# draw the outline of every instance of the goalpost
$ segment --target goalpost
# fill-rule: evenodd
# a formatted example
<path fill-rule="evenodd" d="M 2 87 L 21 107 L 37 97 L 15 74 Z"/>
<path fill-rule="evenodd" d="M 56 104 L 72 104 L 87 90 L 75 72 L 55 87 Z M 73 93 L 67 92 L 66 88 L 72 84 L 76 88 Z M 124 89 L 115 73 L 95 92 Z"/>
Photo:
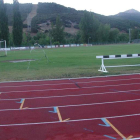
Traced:
<path fill-rule="evenodd" d="M 0 56 L 7 56 L 7 49 L 6 44 L 6 40 L 2 40 L 1 42 L 0 40 Z"/>

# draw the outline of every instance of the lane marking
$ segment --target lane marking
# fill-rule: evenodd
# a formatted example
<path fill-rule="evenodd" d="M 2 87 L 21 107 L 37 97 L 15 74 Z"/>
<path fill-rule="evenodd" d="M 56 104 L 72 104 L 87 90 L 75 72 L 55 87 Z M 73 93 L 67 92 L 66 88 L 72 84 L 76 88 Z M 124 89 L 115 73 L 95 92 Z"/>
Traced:
<path fill-rule="evenodd" d="M 60 122 L 65 122 L 69 120 L 70 120 L 70 118 L 63 120 L 62 121 L 62 117 L 58 107 L 57 106 L 57 111 L 58 117 Z"/>
<path fill-rule="evenodd" d="M 93 133 L 95 131 L 91 130 L 87 129 L 88 128 L 83 128 L 83 130 L 88 131 Z"/>
<path fill-rule="evenodd" d="M 20 91 L 13 91 L 1 92 L 4 93 L 17 93 L 22 92 L 20 93 L 33 92 L 38 92 L 45 91 L 49 91 L 54 90 L 52 91 L 59 90 L 61 91 L 66 90 L 75 90 L 80 88 L 64 88 L 62 89 L 50 89 L 38 90 L 34 90 Z"/>
<path fill-rule="evenodd" d="M 50 89 L 38 90 L 34 90 L 20 91 L 12 91 L 0 92 L 2 93 L 6 93 L 4 94 L 9 93 L 18 93 L 21 92 L 19 93 L 31 92 L 35 92 L 48 91 L 58 91 L 71 90 L 76 90 L 77 89 L 78 91 L 79 88 L 62 88 L 60 89 Z M 110 85 L 96 86 L 82 87 L 80 88 L 84 89 L 89 89 L 94 88 L 92 89 L 96 88 L 107 87 L 115 87 L 122 86 L 135 85 L 140 85 L 140 83 L 131 83 L 127 84 L 122 84 L 114 85 Z"/>
<path fill-rule="evenodd" d="M 116 139 L 116 138 L 106 135 L 103 136 L 110 138 L 111 139 Z"/>
<path fill-rule="evenodd" d="M 114 126 L 110 121 L 106 119 L 106 121 L 112 128 L 119 136 L 126 140 L 131 140 L 129 139 L 133 137 L 134 136 L 130 136 L 127 138 Z"/>
<path fill-rule="evenodd" d="M 134 138 L 129 140 L 140 140 L 140 136 L 139 138 Z"/>
<path fill-rule="evenodd" d="M 26 108 L 21 108 L 24 109 L 28 109 L 30 107 L 24 107 Z"/>
<path fill-rule="evenodd" d="M 62 121 L 65 122 L 71 119 L 69 118 Z"/>
<path fill-rule="evenodd" d="M 23 108 L 23 107 L 25 100 L 26 99 L 21 99 L 21 101 L 20 102 L 16 102 L 16 103 L 20 103 L 21 104 L 19 109 L 18 110 L 26 109 L 30 108 L 28 107 Z"/>
<path fill-rule="evenodd" d="M 43 124 L 41 125 L 46 124 L 52 124 L 63 123 L 59 121 L 55 121 L 53 122 L 44 122 L 30 123 L 15 124 L 6 124 L 0 125 L 0 127 L 11 126 L 23 126 L 30 125 L 34 125 Z M 119 118 L 132 117 L 136 116 L 140 116 L 140 112 L 139 114 L 135 114 L 125 115 L 119 116 L 105 117 L 104 118 L 110 119 Z M 88 121 L 99 120 L 104 117 L 100 117 L 102 118 L 96 118 L 84 119 L 74 120 L 70 120 L 66 121 L 66 123 L 71 122 L 75 122 Z"/>
<path fill-rule="evenodd" d="M 24 105 L 25 100 L 24 98 L 21 104 L 20 109 L 23 109 L 23 105 Z"/>
<path fill-rule="evenodd" d="M 103 124 L 98 124 L 101 126 L 108 127 L 112 127 L 107 123 L 106 118 L 102 118 L 101 120 L 105 123 Z"/>
<path fill-rule="evenodd" d="M 62 122 L 62 118 L 58 107 L 57 106 L 57 111 L 58 117 L 60 122 Z"/>
<path fill-rule="evenodd" d="M 140 99 L 137 99 L 133 100 L 126 100 L 120 101 L 106 102 L 97 103 L 85 104 L 69 105 L 58 106 L 56 106 L 60 108 L 61 106 L 61 108 L 74 107 L 87 106 L 98 105 L 111 104 L 121 103 L 134 102 L 140 101 Z M 31 110 L 35 110 L 42 109 L 52 108 L 55 106 L 51 106 L 49 107 L 44 107 L 30 108 L 27 109 Z M 19 111 L 19 109 L 1 109 L 0 111 Z"/>
<path fill-rule="evenodd" d="M 38 86 L 36 87 L 40 86 L 53 85 L 70 85 L 77 84 L 75 85 L 81 88 L 78 84 L 78 83 L 82 84 L 81 83 L 85 84 L 88 83 L 100 83 L 109 82 L 122 81 L 127 81 L 136 80 L 140 80 L 140 78 L 133 78 L 127 79 L 129 78 L 125 79 L 121 79 L 111 80 L 106 80 L 102 81 L 104 80 L 100 81 L 95 81 L 83 82 L 79 82 L 71 80 L 69 80 L 73 82 L 71 83 L 61 83 L 47 84 L 40 84 L 26 85 L 21 85 L 17 86 L 19 85 L 15 86 L 1 86 L 0 88 L 14 87 L 31 87 Z M 87 80 L 86 78 L 85 80 Z"/>
<path fill-rule="evenodd" d="M 22 104 L 22 103 L 24 99 L 23 98 L 19 100 L 21 101 L 19 102 L 15 102 L 18 103 Z"/>
<path fill-rule="evenodd" d="M 115 94 L 116 92 L 116 94 L 121 93 L 123 93 L 135 91 L 140 91 L 140 89 L 136 90 L 133 90 L 119 91 L 106 92 L 102 93 L 96 93 L 84 94 L 70 95 L 72 94 L 68 95 L 60 96 L 55 96 L 41 97 L 25 98 L 23 99 L 29 100 L 30 99 L 34 99 L 32 100 L 37 99 L 44 99 L 55 98 L 59 98 L 72 97 L 88 96 L 97 95 L 111 94 Z M 20 100 L 23 98 L 16 98 L 14 99 L 0 99 L 0 101 L 9 101 L 16 100 Z"/>
<path fill-rule="evenodd" d="M 133 136 L 129 136 L 126 140 L 131 140 L 129 139 L 133 138 Z"/>
<path fill-rule="evenodd" d="M 54 111 L 48 111 L 51 113 L 57 113 L 57 107 L 53 107 Z"/>

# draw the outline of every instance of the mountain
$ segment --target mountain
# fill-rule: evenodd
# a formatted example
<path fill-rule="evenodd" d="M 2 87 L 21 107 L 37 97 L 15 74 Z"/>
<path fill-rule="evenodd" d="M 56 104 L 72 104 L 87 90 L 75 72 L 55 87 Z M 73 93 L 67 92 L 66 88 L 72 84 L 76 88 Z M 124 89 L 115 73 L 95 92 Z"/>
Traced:
<path fill-rule="evenodd" d="M 32 23 L 32 27 L 34 31 L 38 28 L 38 30 L 42 30 L 46 28 L 47 30 L 47 25 L 46 27 L 42 27 L 42 23 L 44 25 L 46 24 L 44 23 L 49 24 L 52 22 L 55 23 L 56 17 L 59 16 L 62 20 L 62 21 L 66 28 L 74 28 L 78 29 L 79 24 L 84 13 L 84 11 L 78 11 L 72 8 L 67 7 L 54 3 L 39 3 L 38 5 L 38 9 L 36 17 L 33 18 Z M 117 28 L 121 31 L 129 32 L 128 31 L 128 29 L 131 28 L 136 28 L 134 27 L 140 28 L 140 23 L 135 22 L 128 19 L 119 18 L 115 16 L 106 16 L 102 15 L 92 12 L 91 13 L 103 24 L 110 24 L 111 28 Z"/>
<path fill-rule="evenodd" d="M 56 17 L 58 16 L 60 17 L 65 27 L 65 32 L 72 34 L 76 34 L 78 32 L 79 28 L 79 24 L 84 13 L 84 9 L 83 11 L 79 11 L 69 7 L 65 7 L 65 6 L 54 3 L 38 3 L 38 5 L 28 4 L 20 4 L 20 10 L 23 22 L 25 24 L 27 23 L 27 18 L 29 19 L 30 17 L 31 21 L 30 20 L 31 24 L 32 31 L 33 33 L 42 32 L 48 32 L 51 27 L 51 23 L 54 23 L 55 25 Z M 140 13 L 137 11 L 133 9 L 113 16 L 106 16 L 102 15 L 92 12 L 90 13 L 103 24 L 110 24 L 111 28 L 118 28 L 120 31 L 127 32 L 129 28 L 140 28 L 140 18 L 137 17 L 140 16 Z M 9 23 L 9 25 L 12 25 L 13 23 L 12 17 L 13 19 L 12 11 L 13 5 L 11 4 L 7 4 L 7 12 Z M 27 31 L 26 26 L 25 26 L 24 31 Z M 13 26 L 9 26 L 12 31 L 11 27 Z"/>
<path fill-rule="evenodd" d="M 118 14 L 117 15 L 130 14 L 136 14 L 140 13 L 140 12 L 134 9 L 131 9 L 124 12 L 121 12 Z"/>
<path fill-rule="evenodd" d="M 119 13 L 116 15 L 112 16 L 112 17 L 121 19 L 133 21 L 139 23 L 140 23 L 140 12 L 134 9 L 129 9 L 131 10 L 128 10 L 124 12 Z"/>

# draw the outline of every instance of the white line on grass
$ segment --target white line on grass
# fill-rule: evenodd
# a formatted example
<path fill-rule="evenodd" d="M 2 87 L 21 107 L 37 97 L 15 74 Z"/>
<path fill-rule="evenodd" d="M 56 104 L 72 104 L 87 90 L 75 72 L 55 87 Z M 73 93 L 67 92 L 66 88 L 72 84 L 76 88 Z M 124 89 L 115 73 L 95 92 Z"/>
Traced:
<path fill-rule="evenodd" d="M 19 92 L 17 93 L 22 92 L 22 93 L 29 92 L 35 92 L 48 91 L 56 91 L 69 90 L 75 90 L 80 88 L 61 88 L 62 89 L 51 89 L 37 90 L 30 90 L 24 91 L 26 90 L 22 91 L 8 91 L 4 92 L 0 91 L 2 93 L 13 93 L 14 92 L 15 93 Z M 93 88 L 106 87 L 112 87 L 123 86 L 130 85 L 128 86 L 133 85 L 139 85 L 140 83 L 131 83 L 127 84 L 122 84 L 114 85 L 110 85 L 96 86 L 82 87 L 81 88 L 82 89 L 88 89 Z"/>
<path fill-rule="evenodd" d="M 112 119 L 119 118 L 132 117 L 136 116 L 140 116 L 140 112 L 139 114 L 132 114 L 128 115 L 116 116 L 107 117 L 97 118 L 81 119 L 75 120 L 70 120 L 63 122 L 58 121 L 50 122 L 42 122 L 32 123 L 28 123 L 14 124 L 8 124 L 0 125 L 0 127 L 6 127 L 10 126 L 8 127 L 13 126 L 23 126 L 32 125 L 36 125 L 51 124 L 64 123 L 73 122 L 88 121 L 99 120 L 103 118 Z"/>
<path fill-rule="evenodd" d="M 64 80 L 77 79 L 88 79 L 97 78 L 101 78 L 114 77 L 128 76 L 135 75 L 140 75 L 140 73 L 133 73 L 131 74 L 126 74 L 114 75 L 100 76 L 89 77 L 85 77 L 71 78 L 67 78 L 55 79 L 51 79 L 37 80 L 32 80 L 18 81 L 10 81 L 0 82 L 1 83 L 10 83 L 23 82 L 29 82 L 42 81 L 55 81 Z"/>
<path fill-rule="evenodd" d="M 25 85 L 11 86 L 1 86 L 0 88 L 14 87 L 34 87 L 38 86 L 36 87 L 40 86 L 51 85 L 74 85 L 74 83 L 55 83 L 53 84 L 39 84 L 29 85 Z M 91 83 L 99 83 L 110 82 L 121 81 L 125 81 L 136 80 L 140 80 L 140 78 L 130 78 L 128 79 L 122 79 L 112 80 L 108 80 L 96 81 L 82 82 L 78 82 L 74 81 L 77 83 L 84 83 L 82 84 Z"/>
<path fill-rule="evenodd" d="M 34 110 L 45 109 L 54 108 L 56 106 L 60 108 L 76 107 L 87 106 L 100 105 L 109 104 L 124 103 L 131 102 L 135 102 L 140 101 L 140 99 L 135 99 L 133 100 L 126 100 L 120 101 L 106 102 L 97 103 L 85 104 L 70 105 L 57 106 L 57 105 L 54 106 L 44 107 L 30 108 L 26 108 L 22 110 Z M 0 112 L 9 111 L 22 111 L 19 109 L 1 109 Z"/>
<path fill-rule="evenodd" d="M 0 99 L 0 101 L 9 101 L 20 100 L 24 98 L 24 99 L 29 100 L 40 99 L 44 99 L 59 98 L 74 97 L 88 96 L 99 95 L 110 94 L 125 93 L 129 92 L 140 91 L 140 89 L 136 90 L 132 90 L 120 91 L 109 92 L 99 93 L 94 93 L 84 94 L 80 94 L 74 95 L 76 94 L 73 95 L 69 94 L 71 95 L 58 96 L 54 96 L 40 97 L 25 98 L 24 97 L 22 98 L 8 99 Z"/>

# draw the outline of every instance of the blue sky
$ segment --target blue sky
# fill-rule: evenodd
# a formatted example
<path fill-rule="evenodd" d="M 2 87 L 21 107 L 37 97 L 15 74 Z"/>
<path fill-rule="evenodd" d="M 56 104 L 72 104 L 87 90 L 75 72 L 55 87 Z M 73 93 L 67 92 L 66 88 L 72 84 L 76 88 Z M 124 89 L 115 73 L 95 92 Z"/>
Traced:
<path fill-rule="evenodd" d="M 19 0 L 20 3 L 32 3 L 37 4 L 39 2 L 54 2 L 65 6 L 68 7 L 74 8 L 78 10 L 86 10 L 94 12 L 99 14 L 106 15 L 113 15 L 118 13 L 121 12 L 131 9 L 134 9 L 140 11 L 140 0 L 87 0 L 83 1 L 73 0 L 68 1 L 66 0 Z M 4 0 L 5 3 L 11 3 L 14 1 L 12 0 Z"/>

